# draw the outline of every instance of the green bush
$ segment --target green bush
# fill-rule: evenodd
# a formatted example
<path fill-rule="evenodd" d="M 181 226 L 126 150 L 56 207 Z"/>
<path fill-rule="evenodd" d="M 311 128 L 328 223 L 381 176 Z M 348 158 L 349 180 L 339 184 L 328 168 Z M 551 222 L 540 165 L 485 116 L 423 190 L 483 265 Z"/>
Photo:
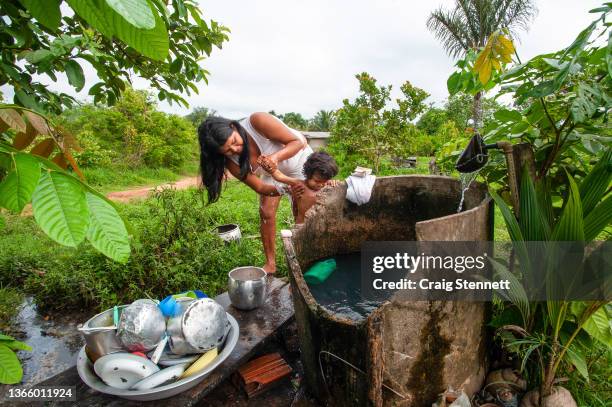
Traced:
<path fill-rule="evenodd" d="M 156 168 L 162 167 L 177 168 L 183 166 L 186 161 L 193 160 L 197 151 L 195 128 L 189 121 L 181 117 L 164 113 L 156 110 L 156 106 L 147 92 L 127 89 L 114 107 L 109 108 L 87 105 L 65 112 L 58 119 L 61 125 L 74 135 L 83 148 L 83 152 L 78 153 L 79 163 L 85 167 L 120 165 L 135 168 L 145 166 Z"/>

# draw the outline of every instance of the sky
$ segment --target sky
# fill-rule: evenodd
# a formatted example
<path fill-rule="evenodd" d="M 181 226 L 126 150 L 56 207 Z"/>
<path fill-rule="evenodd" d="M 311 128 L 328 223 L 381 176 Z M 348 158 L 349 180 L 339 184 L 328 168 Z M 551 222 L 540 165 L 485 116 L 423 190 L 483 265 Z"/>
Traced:
<path fill-rule="evenodd" d="M 354 75 L 365 71 L 374 76 L 380 85 L 393 85 L 393 96 L 399 96 L 399 86 L 407 80 L 430 93 L 429 103 L 440 105 L 447 97 L 446 80 L 453 71 L 454 63 L 425 25 L 429 13 L 440 6 L 450 8 L 454 0 L 409 1 L 405 0 L 311 0 L 307 1 L 287 0 L 199 0 L 206 19 L 212 19 L 230 28 L 230 41 L 225 43 L 222 50 L 217 49 L 201 63 L 210 72 L 209 85 L 199 82 L 200 94 L 186 97 L 191 107 L 186 108 L 161 102 L 158 107 L 164 111 L 184 115 L 197 106 L 209 107 L 228 118 L 241 118 L 255 111 L 298 112 L 308 119 L 321 109 L 330 110 L 340 108 L 344 98 L 352 99 L 358 95 L 358 83 Z M 566 47 L 595 17 L 587 11 L 601 5 L 604 0 L 541 0 L 536 2 L 539 11 L 528 31 L 520 33 L 516 46 L 520 58 L 524 61 L 536 55 Z M 45 77 L 40 80 L 51 88 L 75 95 L 80 100 L 86 99 L 86 90 L 76 95 L 62 75 L 55 84 Z M 86 66 L 86 89 L 95 83 L 93 70 Z M 135 88 L 147 88 L 146 81 L 134 80 Z M 12 98 L 12 92 L 1 88 L 7 98 Z"/>

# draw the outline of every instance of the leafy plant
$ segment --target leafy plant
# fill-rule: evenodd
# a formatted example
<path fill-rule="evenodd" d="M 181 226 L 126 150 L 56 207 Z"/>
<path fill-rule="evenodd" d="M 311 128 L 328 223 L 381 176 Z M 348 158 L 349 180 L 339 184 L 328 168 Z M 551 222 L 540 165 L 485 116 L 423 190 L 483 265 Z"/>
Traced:
<path fill-rule="evenodd" d="M 550 295 L 557 287 L 560 276 L 556 274 L 559 255 L 554 253 L 554 245 L 543 244 L 542 248 L 549 250 L 544 264 L 535 264 L 525 241 L 539 241 L 546 242 L 559 241 L 590 242 L 612 222 L 612 195 L 608 189 L 612 176 L 612 149 L 608 149 L 603 158 L 593 169 L 578 187 L 572 177 L 568 175 L 569 190 L 561 212 L 557 215 L 553 209 L 546 183 L 541 181 L 534 184 L 526 171 L 523 175 L 520 192 L 520 208 L 518 220 L 505 202 L 492 190 L 491 194 L 500 208 L 514 246 L 523 277 L 536 275 L 535 270 L 545 270 L 545 289 Z M 531 369 L 531 379 L 539 384 L 541 398 L 550 395 L 559 368 L 562 362 L 570 363 L 588 379 L 588 373 L 581 349 L 589 338 L 602 342 L 605 346 L 612 347 L 612 330 L 609 323 L 610 318 L 607 301 L 576 302 L 559 300 L 551 297 L 547 302 L 530 302 L 518 278 L 507 267 L 495 263 L 497 273 L 512 282 L 510 293 L 506 298 L 519 311 L 520 320 L 515 323 L 521 327 L 511 326 L 504 328 L 520 335 L 506 335 L 506 347 L 522 356 L 522 367 Z M 576 263 L 573 272 L 580 278 L 584 266 L 589 260 L 589 255 L 584 252 L 582 260 Z"/>
<path fill-rule="evenodd" d="M 92 1 L 78 0 L 7 0 L 0 3 L 0 39 L 3 62 L 0 66 L 0 85 L 6 84 L 13 88 L 15 103 L 43 113 L 58 113 L 74 104 L 74 98 L 64 93 L 56 93 L 35 80 L 35 75 L 45 75 L 55 81 L 60 74 L 66 75 L 69 83 L 77 91 L 87 88 L 83 67 L 85 63 L 93 67 L 100 81 L 89 85 L 89 95 L 93 96 L 94 103 L 103 102 L 113 105 L 125 88 L 125 82 L 131 83 L 131 74 L 147 79 L 151 87 L 158 90 L 158 99 L 188 105 L 179 94 L 199 91 L 195 83 L 206 81 L 208 73 L 200 64 L 202 58 L 211 54 L 213 46 L 220 48 L 227 39 L 228 29 L 214 21 L 205 21 L 197 3 L 192 0 L 134 0 L 129 2 L 109 0 Z"/>
<path fill-rule="evenodd" d="M 514 141 L 529 143 L 535 153 L 537 178 L 549 180 L 553 200 L 559 200 L 567 186 L 565 172 L 578 179 L 584 177 L 592 165 L 608 146 L 612 145 L 612 133 L 609 123 L 608 115 L 612 102 L 611 92 L 612 78 L 612 34 L 606 20 L 612 9 L 611 2 L 602 7 L 591 11 L 600 15 L 582 31 L 570 45 L 563 50 L 537 56 L 526 62 L 516 64 L 503 73 L 496 72 L 483 87 L 488 88 L 500 86 L 499 96 L 510 93 L 514 99 L 514 106 L 497 109 L 493 119 L 485 127 L 483 134 L 487 143 L 510 139 Z M 479 76 L 469 61 L 474 55 L 458 63 L 462 68 L 460 76 L 466 80 L 454 80 L 458 73 L 453 74 L 449 80 L 449 92 L 468 90 Z M 489 183 L 499 181 L 502 175 L 495 166 L 488 166 L 480 173 Z M 454 161 L 462 148 L 449 154 L 449 161 Z M 608 46 L 600 45 L 600 37 L 608 37 Z"/>
<path fill-rule="evenodd" d="M 15 353 L 15 351 L 21 350 L 32 351 L 31 347 L 24 343 L 16 340 L 8 335 L 0 334 L 0 383 L 5 384 L 16 384 L 20 382 L 23 376 L 23 370 L 20 362 Z"/>
<path fill-rule="evenodd" d="M 0 206 L 19 214 L 31 200 L 36 222 L 47 235 L 58 243 L 76 248 L 86 237 L 99 251 L 120 262 L 126 262 L 130 252 L 128 234 L 123 221 L 118 214 L 113 203 L 81 181 L 66 172 L 64 168 L 70 163 L 75 171 L 80 172 L 65 143 L 65 138 L 60 136 L 46 118 L 32 111 L 15 106 L 0 105 L 0 121 L 5 129 L 10 129 L 17 133 L 12 146 L 5 142 L 0 142 L 0 156 L 7 174 L 0 184 Z M 21 151 L 42 135 L 47 138 L 34 146 L 29 153 Z M 60 150 L 53 160 L 47 160 L 55 148 Z"/>
<path fill-rule="evenodd" d="M 360 95 L 351 103 L 347 98 L 343 102 L 343 107 L 336 112 L 336 122 L 332 130 L 329 148 L 331 153 L 339 157 L 340 162 L 353 163 L 361 164 L 370 163 L 378 174 L 383 158 L 388 158 L 390 154 L 402 147 L 406 142 L 406 132 L 415 126 L 409 123 L 425 110 L 424 100 L 430 95 L 425 91 L 406 82 L 400 87 L 404 98 L 396 100 L 398 108 L 386 109 L 387 105 L 390 100 L 391 86 L 378 86 L 375 79 L 366 72 L 356 75 L 360 85 Z"/>
<path fill-rule="evenodd" d="M 499 49 L 498 44 L 503 44 L 501 54 L 506 55 L 507 43 L 499 35 L 504 29 L 507 36 L 515 36 L 518 29 L 525 29 L 536 13 L 535 5 L 533 0 L 495 0 L 489 1 L 467 0 L 456 0 L 454 6 L 450 11 L 441 7 L 431 13 L 427 21 L 427 26 L 442 43 L 448 54 L 454 57 L 464 55 L 465 59 L 458 62 L 458 66 L 463 72 L 452 74 L 448 81 L 449 93 L 454 94 L 453 90 L 462 86 L 473 94 L 473 117 L 476 128 L 480 128 L 482 120 L 482 107 L 481 98 L 484 90 L 493 88 L 484 86 L 471 75 L 465 75 L 466 68 L 476 62 L 476 51 L 484 47 L 486 51 L 487 40 L 491 46 L 487 48 L 489 52 L 483 53 L 477 66 L 481 69 L 483 79 L 490 75 L 494 63 L 486 55 L 491 55 L 491 51 Z"/>

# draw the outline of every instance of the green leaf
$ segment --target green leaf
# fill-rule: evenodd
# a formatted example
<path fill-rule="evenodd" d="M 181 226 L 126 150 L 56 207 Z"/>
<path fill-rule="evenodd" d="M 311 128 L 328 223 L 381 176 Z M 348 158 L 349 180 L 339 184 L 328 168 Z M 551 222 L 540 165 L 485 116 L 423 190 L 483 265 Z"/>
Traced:
<path fill-rule="evenodd" d="M 130 248 L 128 234 L 123 221 L 116 210 L 104 200 L 90 193 L 86 193 L 87 203 L 89 208 L 90 218 L 90 225 L 87 234 L 87 238 L 96 249 L 115 261 L 126 263 L 130 254 Z"/>
<path fill-rule="evenodd" d="M 571 176 L 567 174 L 569 185 L 569 194 L 560 218 L 552 234 L 551 240 L 556 241 L 585 241 L 585 239 L 582 206 L 577 185 Z"/>
<path fill-rule="evenodd" d="M 68 78 L 69 83 L 74 87 L 77 92 L 83 88 L 85 84 L 85 77 L 82 69 L 79 63 L 74 60 L 70 60 L 66 63 L 64 68 Z"/>
<path fill-rule="evenodd" d="M 23 371 L 19 360 L 14 352 L 6 346 L 0 342 L 0 383 L 7 384 L 16 384 L 20 382 L 23 376 Z"/>
<path fill-rule="evenodd" d="M 519 112 L 502 108 L 494 113 L 494 117 L 498 120 L 502 122 L 519 122 L 522 120 L 522 116 Z"/>
<path fill-rule="evenodd" d="M 24 54 L 25 56 L 26 61 L 32 64 L 37 64 L 46 59 L 51 58 L 54 56 L 52 52 L 48 50 L 44 49 L 38 49 L 40 50 L 33 51 L 29 51 Z"/>
<path fill-rule="evenodd" d="M 106 3 L 129 23 L 138 28 L 143 29 L 153 29 L 155 26 L 155 17 L 147 0 L 106 0 Z"/>
<path fill-rule="evenodd" d="M 30 346 L 23 342 L 16 340 L 12 339 L 14 340 L 0 340 L 0 345 L 4 345 L 8 347 L 12 350 L 17 351 L 21 350 L 26 351 L 32 351 L 32 349 Z"/>
<path fill-rule="evenodd" d="M 63 245 L 75 247 L 85 238 L 89 223 L 89 215 L 85 195 L 78 182 L 68 175 L 57 171 L 48 171 L 42 173 L 39 183 L 32 197 L 32 204 L 35 219 L 41 228 L 50 238 Z"/>
<path fill-rule="evenodd" d="M 584 357 L 577 347 L 572 345 L 567 350 L 566 354 L 568 359 L 571 364 L 575 366 L 577 371 L 585 378 L 588 383 L 589 377 L 587 365 L 586 361 Z"/>
<path fill-rule="evenodd" d="M 595 207 L 584 220 L 584 229 L 585 241 L 590 241 L 597 238 L 597 237 L 612 221 L 612 195 L 610 195 L 602 202 Z"/>
<path fill-rule="evenodd" d="M 550 228 L 547 222 L 547 218 L 541 209 L 534 185 L 526 167 L 525 167 L 521 178 L 520 193 L 519 199 L 521 204 L 519 205 L 520 211 L 519 222 L 522 235 L 526 241 L 543 241 L 548 240 L 550 233 Z"/>
<path fill-rule="evenodd" d="M 15 213 L 20 213 L 25 205 L 30 201 L 39 179 L 41 171 L 39 163 L 32 155 L 24 153 L 18 153 L 12 155 L 14 163 L 14 170 L 9 173 L 0 185 L 0 206 L 5 208 Z"/>
<path fill-rule="evenodd" d="M 580 194 L 583 207 L 583 214 L 586 217 L 602 198 L 608 189 L 612 180 L 612 148 L 608 148 L 589 173 L 582 181 L 580 187 Z"/>
<path fill-rule="evenodd" d="M 43 25 L 52 31 L 57 31 L 58 28 L 61 21 L 61 17 L 60 6 L 61 0 L 19 0 L 26 8 L 31 15 Z"/>
<path fill-rule="evenodd" d="M 610 31 L 607 48 L 606 51 L 606 60 L 608 72 L 609 77 L 612 79 L 612 31 Z"/>
<path fill-rule="evenodd" d="M 104 2 L 92 2 L 89 0 L 67 0 L 75 12 L 108 38 L 115 36 L 125 43 L 131 46 L 143 55 L 162 62 L 168 55 L 169 43 L 167 29 L 164 22 L 157 13 L 154 13 L 155 21 L 155 27 L 149 30 L 137 28 L 128 22 Z"/>
<path fill-rule="evenodd" d="M 447 83 L 447 87 L 448 91 L 451 96 L 458 92 L 460 90 L 461 80 L 461 73 L 459 72 L 455 72 L 448 78 Z"/>
<path fill-rule="evenodd" d="M 583 326 L 583 329 L 593 338 L 606 345 L 610 348 L 612 348 L 612 330 L 609 319 L 604 308 L 601 307 L 591 316 Z"/>
<path fill-rule="evenodd" d="M 597 87 L 588 85 L 584 83 L 580 83 L 578 86 L 577 96 L 573 101 L 570 108 L 571 115 L 575 123 L 581 123 L 593 116 L 600 104 L 602 97 L 601 91 Z"/>

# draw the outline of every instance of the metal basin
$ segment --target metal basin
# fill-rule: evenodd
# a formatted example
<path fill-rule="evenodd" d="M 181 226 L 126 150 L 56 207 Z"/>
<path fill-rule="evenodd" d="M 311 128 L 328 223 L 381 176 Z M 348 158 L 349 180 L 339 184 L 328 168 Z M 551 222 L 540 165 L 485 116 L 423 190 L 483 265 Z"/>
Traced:
<path fill-rule="evenodd" d="M 258 267 L 247 266 L 235 268 L 228 273 L 228 292 L 232 305 L 236 308 L 243 310 L 252 310 L 262 305 L 266 298 L 266 273 L 263 269 Z"/>
<path fill-rule="evenodd" d="M 94 362 L 99 358 L 105 355 L 112 353 L 120 352 L 124 351 L 123 347 L 116 333 L 116 328 L 113 319 L 113 310 L 112 308 L 94 316 L 84 323 L 82 327 L 78 328 L 85 340 L 88 353 Z M 123 305 L 118 308 L 123 309 L 127 306 Z"/>
<path fill-rule="evenodd" d="M 148 390 L 123 390 L 111 387 L 107 385 L 94 373 L 93 364 L 87 357 L 85 353 L 85 347 L 82 348 L 77 359 L 77 371 L 83 382 L 93 389 L 102 393 L 108 394 L 131 400 L 146 401 L 162 399 L 171 397 L 183 392 L 195 386 L 222 363 L 232 352 L 236 345 L 239 335 L 239 327 L 237 322 L 231 315 L 227 314 L 227 318 L 230 324 L 230 329 L 225 342 L 217 357 L 203 370 L 189 377 L 158 387 Z"/>

